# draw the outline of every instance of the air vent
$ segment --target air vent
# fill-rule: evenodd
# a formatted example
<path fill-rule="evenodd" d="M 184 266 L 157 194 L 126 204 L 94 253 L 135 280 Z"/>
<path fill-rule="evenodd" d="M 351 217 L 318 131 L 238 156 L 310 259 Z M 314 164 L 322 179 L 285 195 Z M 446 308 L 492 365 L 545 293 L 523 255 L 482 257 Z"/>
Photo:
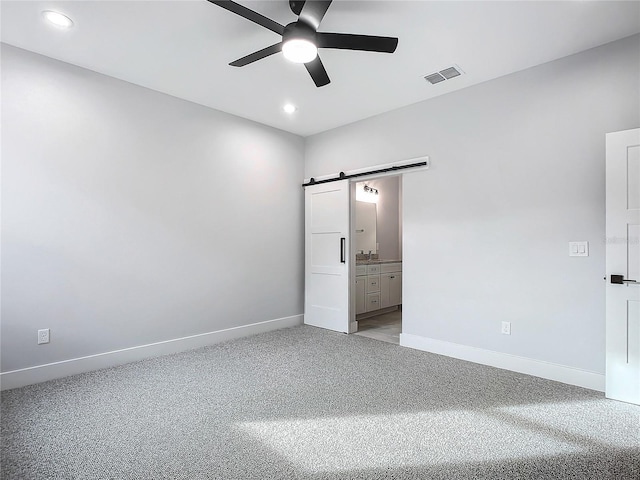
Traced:
<path fill-rule="evenodd" d="M 451 66 L 440 71 L 424 76 L 425 80 L 432 84 L 436 84 L 459 76 L 463 73 L 461 69 L 457 66 Z"/>
<path fill-rule="evenodd" d="M 425 77 L 426 80 L 432 84 L 436 84 L 440 82 L 447 80 L 444 76 L 439 73 L 435 73 Z"/>
<path fill-rule="evenodd" d="M 455 77 L 461 75 L 460 71 L 459 71 L 454 67 L 450 67 L 440 72 L 439 73 L 447 79 L 450 79 Z"/>

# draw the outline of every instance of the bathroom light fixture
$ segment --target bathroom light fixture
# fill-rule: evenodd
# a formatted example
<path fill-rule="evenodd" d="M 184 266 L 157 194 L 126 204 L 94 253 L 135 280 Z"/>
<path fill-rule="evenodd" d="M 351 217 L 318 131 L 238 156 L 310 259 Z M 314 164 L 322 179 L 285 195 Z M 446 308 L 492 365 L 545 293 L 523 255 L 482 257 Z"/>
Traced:
<path fill-rule="evenodd" d="M 43 17 L 51 24 L 59 28 L 67 29 L 73 26 L 73 22 L 70 18 L 63 14 L 55 11 L 46 10 L 42 12 Z"/>
<path fill-rule="evenodd" d="M 366 184 L 358 183 L 356 190 L 356 200 L 358 201 L 370 203 L 377 203 L 379 199 L 379 191 L 375 188 L 371 187 Z"/>

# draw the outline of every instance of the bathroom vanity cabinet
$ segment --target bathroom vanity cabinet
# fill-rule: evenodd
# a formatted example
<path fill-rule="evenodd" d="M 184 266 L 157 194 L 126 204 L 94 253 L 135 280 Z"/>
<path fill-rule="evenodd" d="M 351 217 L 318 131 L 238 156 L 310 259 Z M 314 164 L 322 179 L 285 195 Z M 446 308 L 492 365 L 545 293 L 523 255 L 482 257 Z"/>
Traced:
<path fill-rule="evenodd" d="M 402 304 L 402 262 L 369 262 L 364 265 L 356 265 L 355 287 L 356 291 L 356 315 L 360 314 L 373 312 L 382 308 L 393 307 Z"/>

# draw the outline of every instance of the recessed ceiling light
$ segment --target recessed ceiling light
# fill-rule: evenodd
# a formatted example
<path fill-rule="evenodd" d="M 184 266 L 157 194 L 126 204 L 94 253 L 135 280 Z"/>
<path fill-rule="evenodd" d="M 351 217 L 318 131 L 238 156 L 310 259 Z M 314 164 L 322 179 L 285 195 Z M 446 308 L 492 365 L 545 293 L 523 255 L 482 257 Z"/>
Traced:
<path fill-rule="evenodd" d="M 63 14 L 58 12 L 52 11 L 43 11 L 42 14 L 43 16 L 48 22 L 57 27 L 67 29 L 73 26 L 73 22 L 70 18 Z"/>
<path fill-rule="evenodd" d="M 283 106 L 283 110 L 287 113 L 290 114 L 294 113 L 297 109 L 298 108 L 294 105 L 289 103 Z"/>

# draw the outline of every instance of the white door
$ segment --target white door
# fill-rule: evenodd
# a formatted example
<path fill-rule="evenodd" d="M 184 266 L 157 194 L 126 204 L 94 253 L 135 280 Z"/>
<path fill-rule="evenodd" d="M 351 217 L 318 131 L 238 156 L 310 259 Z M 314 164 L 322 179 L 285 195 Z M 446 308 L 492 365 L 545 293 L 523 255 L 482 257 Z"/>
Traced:
<path fill-rule="evenodd" d="M 606 134 L 606 260 L 607 276 L 606 299 L 606 397 L 640 405 L 640 128 Z"/>
<path fill-rule="evenodd" d="M 349 254 L 350 212 L 350 188 L 348 179 L 324 184 L 306 186 L 305 191 L 305 304 L 304 323 L 310 325 L 347 333 L 349 332 L 349 290 L 350 286 L 349 277 L 350 258 Z"/>

